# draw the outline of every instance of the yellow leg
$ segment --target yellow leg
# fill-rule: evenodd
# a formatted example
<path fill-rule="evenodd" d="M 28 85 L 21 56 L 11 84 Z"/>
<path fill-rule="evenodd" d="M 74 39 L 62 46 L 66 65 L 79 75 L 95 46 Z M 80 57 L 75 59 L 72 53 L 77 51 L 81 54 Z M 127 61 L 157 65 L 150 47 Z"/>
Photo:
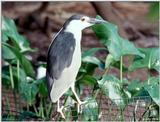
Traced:
<path fill-rule="evenodd" d="M 80 100 L 76 92 L 75 91 L 74 84 L 73 86 L 72 84 L 71 89 L 77 100 L 78 105 L 77 103 L 77 109 L 78 113 L 80 113 L 80 109 L 81 105 L 87 103 L 85 101 L 83 102 Z"/>
<path fill-rule="evenodd" d="M 62 118 L 66 119 L 65 118 L 65 117 L 62 110 L 63 110 L 64 106 L 61 106 L 61 109 L 60 106 L 59 99 L 57 102 L 57 112 L 59 112 L 61 114 Z"/>

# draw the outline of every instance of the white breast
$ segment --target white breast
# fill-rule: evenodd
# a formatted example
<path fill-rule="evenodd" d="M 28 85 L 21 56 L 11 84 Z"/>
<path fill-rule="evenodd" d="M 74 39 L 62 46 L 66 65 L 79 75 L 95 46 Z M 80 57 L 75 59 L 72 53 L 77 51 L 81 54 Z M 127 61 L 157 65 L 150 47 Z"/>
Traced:
<path fill-rule="evenodd" d="M 73 54 L 72 61 L 70 66 L 64 69 L 60 77 L 60 79 L 54 81 L 50 95 L 51 95 L 52 102 L 56 102 L 71 86 L 71 84 L 72 86 L 74 82 L 75 84 L 75 80 L 78 73 L 79 69 L 81 65 L 81 36 L 82 32 L 74 32 L 74 36 L 76 41 L 75 49 Z M 69 31 L 67 30 L 66 30 L 67 32 Z"/>

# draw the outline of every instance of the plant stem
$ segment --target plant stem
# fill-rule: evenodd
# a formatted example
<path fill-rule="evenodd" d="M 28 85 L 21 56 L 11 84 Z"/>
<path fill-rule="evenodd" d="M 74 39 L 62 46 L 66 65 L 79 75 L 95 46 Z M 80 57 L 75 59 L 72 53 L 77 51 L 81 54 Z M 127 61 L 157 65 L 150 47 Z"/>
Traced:
<path fill-rule="evenodd" d="M 17 79 L 19 82 L 19 60 L 17 60 Z"/>
<path fill-rule="evenodd" d="M 48 110 L 46 110 L 46 114 L 48 119 L 50 119 L 50 116 L 49 115 L 51 111 L 52 106 L 52 102 L 50 102 L 49 105 Z"/>
<path fill-rule="evenodd" d="M 98 90 L 100 89 L 96 90 L 96 92 L 94 96 L 94 98 L 95 100 L 100 90 Z"/>
<path fill-rule="evenodd" d="M 148 68 L 151 69 L 151 57 L 149 57 Z M 149 79 L 148 77 L 148 86 L 150 83 L 150 76 L 151 78 L 150 73 L 148 69 L 149 74 L 148 72 Z"/>
<path fill-rule="evenodd" d="M 21 80 L 19 80 L 20 76 L 20 69 L 19 71 L 20 67 L 20 64 L 18 59 L 17 62 L 17 80 L 19 85 L 19 81 Z M 22 111 L 21 106 L 20 104 L 17 104 L 17 109 L 18 107 L 21 112 L 21 109 Z M 20 98 L 18 102 L 20 103 Z"/>
<path fill-rule="evenodd" d="M 109 68 L 110 67 L 106 68 L 104 73 L 102 74 L 104 75 L 108 73 Z"/>
<path fill-rule="evenodd" d="M 136 113 L 139 101 L 138 99 L 136 102 L 136 103 L 133 115 L 134 115 L 134 121 L 136 121 Z"/>
<path fill-rule="evenodd" d="M 124 116 L 122 108 L 120 111 L 121 113 L 121 121 L 124 121 Z"/>
<path fill-rule="evenodd" d="M 27 104 L 27 111 L 29 111 L 29 104 Z"/>
<path fill-rule="evenodd" d="M 12 70 L 12 66 L 13 65 L 9 64 L 9 68 L 10 76 L 11 86 L 13 90 L 14 88 L 14 83 Z"/>
<path fill-rule="evenodd" d="M 38 112 L 36 107 L 34 103 L 33 106 L 33 107 L 36 114 L 38 117 Z"/>
<path fill-rule="evenodd" d="M 18 106 L 17 102 L 16 95 L 14 87 L 14 82 L 13 77 L 12 66 L 13 65 L 9 64 L 9 69 L 10 75 L 11 85 L 14 98 L 15 105 L 17 112 L 18 110 L 17 104 Z M 17 113 L 16 112 L 16 114 L 17 114 Z"/>
<path fill-rule="evenodd" d="M 121 56 L 120 59 L 120 80 L 122 84 L 123 76 L 123 56 Z"/>
<path fill-rule="evenodd" d="M 41 99 L 40 102 L 40 107 L 42 114 L 42 118 L 44 118 L 44 114 L 43 103 L 42 97 L 39 99 Z"/>

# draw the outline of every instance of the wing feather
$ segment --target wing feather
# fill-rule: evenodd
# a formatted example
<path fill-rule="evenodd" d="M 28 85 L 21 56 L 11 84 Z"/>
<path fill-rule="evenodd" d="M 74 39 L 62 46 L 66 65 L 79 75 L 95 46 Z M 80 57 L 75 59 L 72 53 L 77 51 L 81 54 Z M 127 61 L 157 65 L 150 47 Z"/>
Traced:
<path fill-rule="evenodd" d="M 54 85 L 54 81 L 56 78 L 56 80 L 60 78 L 62 71 L 67 67 L 69 67 L 72 61 L 73 54 L 75 49 L 75 40 L 73 34 L 68 32 L 61 31 L 55 38 L 51 44 L 48 51 L 47 62 L 47 68 L 46 75 L 47 85 L 49 93 L 50 93 L 53 83 Z"/>

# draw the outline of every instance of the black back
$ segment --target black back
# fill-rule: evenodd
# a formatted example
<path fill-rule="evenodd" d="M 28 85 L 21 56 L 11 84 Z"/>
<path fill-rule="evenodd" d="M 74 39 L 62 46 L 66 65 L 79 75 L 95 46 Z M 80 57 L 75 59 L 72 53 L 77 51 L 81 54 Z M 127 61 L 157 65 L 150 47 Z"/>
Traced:
<path fill-rule="evenodd" d="M 73 54 L 75 49 L 75 40 L 73 34 L 68 32 L 64 32 L 62 29 L 61 31 L 55 38 L 51 44 L 49 49 L 48 51 L 47 64 L 47 68 L 46 75 L 47 85 L 49 93 L 51 92 L 51 89 L 55 79 L 58 80 L 56 79 L 60 78 L 61 74 L 64 69 L 64 68 L 69 67 L 72 61 Z"/>

